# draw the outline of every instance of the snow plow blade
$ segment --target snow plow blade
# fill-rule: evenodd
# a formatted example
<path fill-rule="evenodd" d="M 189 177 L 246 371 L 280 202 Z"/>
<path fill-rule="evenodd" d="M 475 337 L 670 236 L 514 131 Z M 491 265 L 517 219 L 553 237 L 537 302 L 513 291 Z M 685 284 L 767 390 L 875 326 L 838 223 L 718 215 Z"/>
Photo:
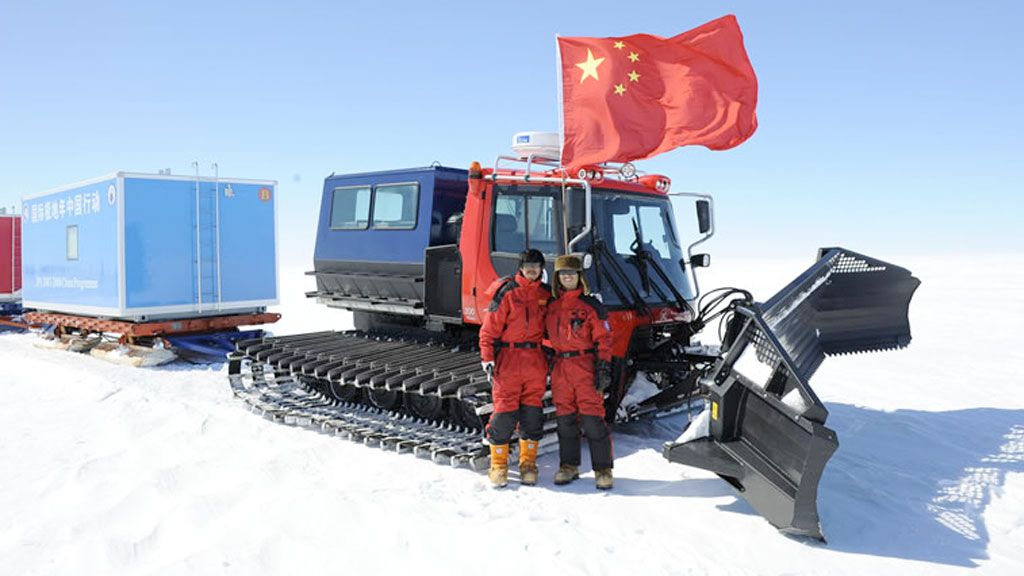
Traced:
<path fill-rule="evenodd" d="M 820 249 L 818 262 L 763 305 L 738 306 L 727 328 L 722 356 L 701 382 L 707 396 L 707 408 L 676 443 L 666 443 L 663 454 L 668 460 L 712 471 L 732 485 L 757 512 L 785 533 L 824 540 L 817 510 L 817 490 L 825 465 L 839 444 L 835 432 L 824 425 L 829 412 L 807 383 L 826 355 L 904 348 L 911 340 L 908 316 L 909 303 L 920 281 L 905 269 L 840 248 Z"/>

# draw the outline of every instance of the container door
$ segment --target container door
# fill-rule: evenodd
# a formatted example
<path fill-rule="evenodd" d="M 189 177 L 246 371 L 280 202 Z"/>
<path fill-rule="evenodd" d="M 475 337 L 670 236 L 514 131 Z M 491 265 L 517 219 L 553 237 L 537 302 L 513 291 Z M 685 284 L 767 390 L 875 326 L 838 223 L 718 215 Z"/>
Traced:
<path fill-rule="evenodd" d="M 196 300 L 198 311 L 217 310 L 220 306 L 219 241 L 219 228 L 218 183 L 202 182 L 196 186 Z"/>
<path fill-rule="evenodd" d="M 14 236 L 15 232 L 13 219 L 0 216 L 0 298 L 6 294 L 15 292 L 14 283 L 14 269 L 15 241 Z"/>
<path fill-rule="evenodd" d="M 12 256 L 11 279 L 12 292 L 16 293 L 21 290 L 22 285 L 21 236 L 21 218 L 15 218 L 12 222 Z"/>
<path fill-rule="evenodd" d="M 221 309 L 233 311 L 248 310 L 276 303 L 277 291 L 275 215 L 275 190 L 272 184 L 221 181 L 219 187 L 219 267 Z"/>

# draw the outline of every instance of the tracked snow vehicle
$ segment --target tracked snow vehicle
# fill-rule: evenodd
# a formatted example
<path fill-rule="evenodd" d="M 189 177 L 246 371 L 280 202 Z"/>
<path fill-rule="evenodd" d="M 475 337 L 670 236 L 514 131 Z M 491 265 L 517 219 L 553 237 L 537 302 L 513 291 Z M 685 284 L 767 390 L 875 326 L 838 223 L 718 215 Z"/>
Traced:
<path fill-rule="evenodd" d="M 582 257 L 587 282 L 607 306 L 613 334 L 614 382 L 605 402 L 609 419 L 620 422 L 679 410 L 698 398 L 708 401 L 704 430 L 664 449 L 667 459 L 715 471 L 777 527 L 789 532 L 821 538 L 815 501 L 818 479 L 838 440 L 824 424 L 828 413 L 807 382 L 826 354 L 904 347 L 911 340 L 906 310 L 918 281 L 906 270 L 839 248 L 823 249 L 810 270 L 762 305 L 743 290 L 721 289 L 699 295 L 694 269 L 709 265 L 709 256 L 691 252 L 714 233 L 711 196 L 671 192 L 668 177 L 638 174 L 632 164 L 587 166 L 568 172 L 544 147 L 497 159 L 493 168 L 427 168 L 331 176 L 325 180 L 315 254 L 316 300 L 354 313 L 356 330 L 262 338 L 240 342 L 228 365 L 232 388 L 256 411 L 274 420 L 311 426 L 377 446 L 422 455 L 443 463 L 483 468 L 488 461 L 481 433 L 491 410 L 490 384 L 478 365 L 477 333 L 492 295 L 486 290 L 500 277 L 514 273 L 519 251 L 534 247 L 551 257 L 572 252 Z M 695 203 L 699 237 L 685 247 L 674 221 L 673 197 Z M 721 350 L 694 345 L 693 335 L 712 322 L 725 329 Z M 547 428 L 554 430 L 552 406 Z"/>

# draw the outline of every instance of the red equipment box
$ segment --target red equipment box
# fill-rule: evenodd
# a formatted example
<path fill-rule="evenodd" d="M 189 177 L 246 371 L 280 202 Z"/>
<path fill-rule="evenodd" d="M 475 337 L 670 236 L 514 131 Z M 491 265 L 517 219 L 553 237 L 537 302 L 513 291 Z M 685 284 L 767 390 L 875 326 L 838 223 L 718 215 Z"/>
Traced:
<path fill-rule="evenodd" d="M 21 264 L 21 217 L 14 215 L 0 215 L 0 302 L 7 302 L 20 299 L 22 277 Z"/>

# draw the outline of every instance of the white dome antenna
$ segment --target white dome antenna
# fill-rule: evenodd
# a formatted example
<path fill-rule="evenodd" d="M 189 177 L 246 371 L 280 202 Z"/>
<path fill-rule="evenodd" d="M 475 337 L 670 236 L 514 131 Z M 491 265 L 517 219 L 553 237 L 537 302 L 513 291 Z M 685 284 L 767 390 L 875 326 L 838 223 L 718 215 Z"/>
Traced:
<path fill-rule="evenodd" d="M 531 155 L 557 161 L 560 159 L 560 143 L 558 133 L 554 132 L 527 131 L 517 133 L 513 136 L 512 149 L 518 157 L 525 159 Z"/>

